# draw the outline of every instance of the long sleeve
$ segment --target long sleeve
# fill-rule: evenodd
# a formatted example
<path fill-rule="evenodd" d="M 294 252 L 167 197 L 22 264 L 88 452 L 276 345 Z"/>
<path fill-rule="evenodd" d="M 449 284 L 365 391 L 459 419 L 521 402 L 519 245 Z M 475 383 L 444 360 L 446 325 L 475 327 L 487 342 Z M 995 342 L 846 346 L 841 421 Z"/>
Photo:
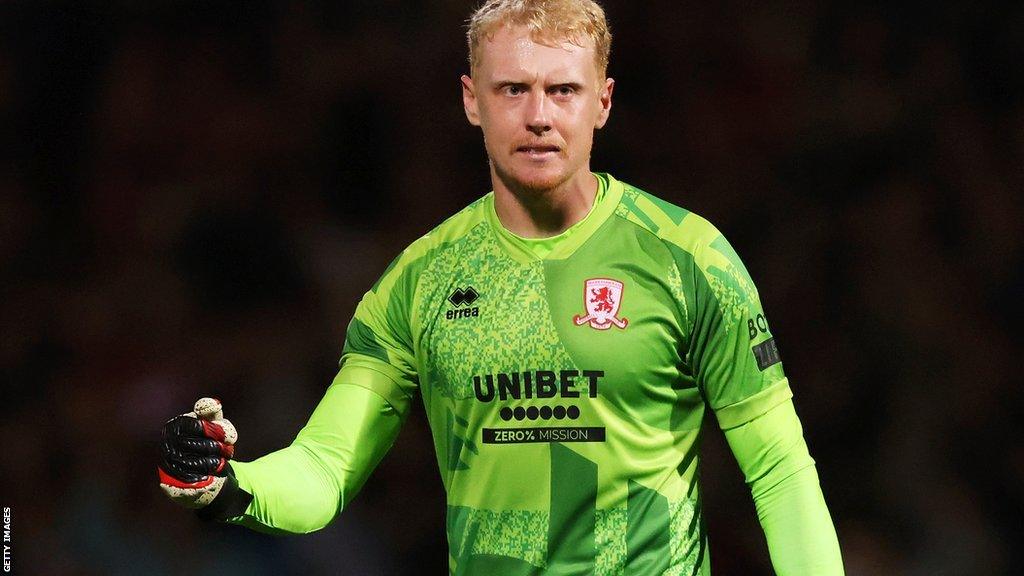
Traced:
<path fill-rule="evenodd" d="M 309 420 L 290 446 L 250 462 L 233 462 L 231 466 L 241 493 L 253 496 L 242 515 L 230 517 L 242 505 L 232 506 L 233 500 L 224 500 L 230 513 L 216 517 L 260 531 L 275 533 L 308 533 L 325 527 L 354 496 L 394 442 L 419 388 L 410 319 L 410 306 L 418 276 L 408 263 L 423 255 L 413 250 L 406 250 L 395 259 L 375 285 L 361 300 L 348 327 L 338 374 Z"/>
<path fill-rule="evenodd" d="M 725 430 L 725 435 L 751 490 L 760 523 L 765 533 L 773 566 L 778 576 L 842 576 L 844 572 L 837 536 L 822 493 L 813 459 L 809 455 L 800 423 L 791 400 L 787 400 L 763 414 L 743 424 Z"/>
<path fill-rule="evenodd" d="M 355 371 L 342 369 L 307 422 L 290 446 L 249 462 L 233 462 L 232 466 L 240 488 L 254 497 L 243 514 L 227 521 L 268 533 L 308 533 L 322 528 L 335 518 L 359 490 L 393 443 L 403 422 L 405 410 L 399 412 L 375 390 L 378 386 L 369 380 L 386 376 L 367 369 Z"/>

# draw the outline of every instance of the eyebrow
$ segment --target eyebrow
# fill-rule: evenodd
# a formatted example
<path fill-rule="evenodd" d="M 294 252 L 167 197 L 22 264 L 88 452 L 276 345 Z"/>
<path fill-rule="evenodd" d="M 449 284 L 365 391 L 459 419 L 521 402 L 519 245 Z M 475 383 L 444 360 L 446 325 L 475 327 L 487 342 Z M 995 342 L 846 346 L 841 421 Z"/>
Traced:
<path fill-rule="evenodd" d="M 531 85 L 531 82 L 518 80 L 504 79 L 496 80 L 491 83 L 492 87 L 497 88 L 501 88 L 512 85 L 527 86 Z M 569 80 L 571 81 L 552 82 L 545 85 L 546 89 L 563 86 L 568 86 L 578 91 L 584 88 L 584 84 L 579 82 Z"/>

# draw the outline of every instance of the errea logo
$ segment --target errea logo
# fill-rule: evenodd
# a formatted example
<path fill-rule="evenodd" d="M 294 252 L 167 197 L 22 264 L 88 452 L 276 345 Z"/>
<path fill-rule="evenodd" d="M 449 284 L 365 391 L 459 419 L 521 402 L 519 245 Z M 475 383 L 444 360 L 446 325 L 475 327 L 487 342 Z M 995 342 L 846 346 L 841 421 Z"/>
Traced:
<path fill-rule="evenodd" d="M 479 307 L 474 306 L 470 307 L 474 302 L 480 298 L 480 294 L 472 286 L 468 286 L 464 289 L 458 287 L 448 296 L 447 300 L 456 308 L 447 310 L 445 315 L 446 319 L 450 320 L 458 318 L 466 318 L 479 316 Z"/>
<path fill-rule="evenodd" d="M 465 290 L 458 288 L 448 297 L 448 301 L 457 306 L 470 305 L 479 298 L 479 294 L 472 286 L 468 286 Z"/>

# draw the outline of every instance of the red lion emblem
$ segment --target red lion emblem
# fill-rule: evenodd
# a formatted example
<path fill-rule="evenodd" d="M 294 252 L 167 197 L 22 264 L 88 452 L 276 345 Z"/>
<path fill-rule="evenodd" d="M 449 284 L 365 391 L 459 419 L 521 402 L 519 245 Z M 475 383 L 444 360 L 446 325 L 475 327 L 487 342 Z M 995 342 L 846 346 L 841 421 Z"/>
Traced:
<path fill-rule="evenodd" d="M 613 300 L 608 287 L 603 287 L 591 290 L 594 298 L 590 299 L 590 303 L 594 303 L 597 305 L 592 309 L 596 312 L 610 312 L 614 313 L 614 300 Z"/>

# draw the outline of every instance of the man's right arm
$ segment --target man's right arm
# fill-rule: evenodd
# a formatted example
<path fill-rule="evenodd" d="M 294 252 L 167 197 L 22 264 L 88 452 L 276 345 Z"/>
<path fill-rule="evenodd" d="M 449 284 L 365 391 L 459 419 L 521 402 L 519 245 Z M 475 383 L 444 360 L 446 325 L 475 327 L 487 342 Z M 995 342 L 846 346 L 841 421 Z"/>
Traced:
<path fill-rule="evenodd" d="M 382 373 L 372 369 L 375 360 L 356 357 L 345 363 L 307 423 L 290 446 L 252 461 L 231 463 L 241 494 L 219 494 L 218 499 L 251 495 L 251 501 L 240 516 L 214 518 L 269 533 L 308 533 L 322 528 L 335 518 L 360 489 L 369 475 L 393 444 L 407 412 L 404 406 L 395 407 L 377 391 L 389 387 L 389 383 L 375 380 L 389 378 Z"/>
<path fill-rule="evenodd" d="M 197 508 L 200 518 L 226 521 L 269 533 L 308 533 L 324 527 L 348 504 L 393 443 L 418 391 L 416 360 L 412 349 L 411 304 L 419 274 L 408 263 L 420 261 L 424 251 L 410 247 L 395 259 L 372 289 L 363 296 L 347 329 L 339 372 L 307 423 L 290 446 L 249 462 L 226 462 L 233 450 L 206 430 L 213 427 L 204 423 L 201 433 L 195 424 L 187 421 L 177 428 L 164 426 L 164 468 L 161 472 L 161 485 L 171 497 L 192 508 Z M 178 478 L 167 474 L 178 471 Z"/>
<path fill-rule="evenodd" d="M 231 511 L 219 519 L 261 531 L 275 533 L 308 533 L 326 526 L 351 500 L 392 445 L 416 395 L 418 384 L 415 356 L 412 349 L 411 305 L 418 277 L 410 263 L 420 260 L 424 250 L 410 247 L 395 259 L 372 289 L 364 294 L 347 329 L 340 370 L 307 424 L 288 447 L 250 462 L 232 463 L 241 501 L 234 505 L 219 507 Z M 248 493 L 253 498 L 238 516 Z M 221 494 L 210 506 L 215 509 Z"/>

